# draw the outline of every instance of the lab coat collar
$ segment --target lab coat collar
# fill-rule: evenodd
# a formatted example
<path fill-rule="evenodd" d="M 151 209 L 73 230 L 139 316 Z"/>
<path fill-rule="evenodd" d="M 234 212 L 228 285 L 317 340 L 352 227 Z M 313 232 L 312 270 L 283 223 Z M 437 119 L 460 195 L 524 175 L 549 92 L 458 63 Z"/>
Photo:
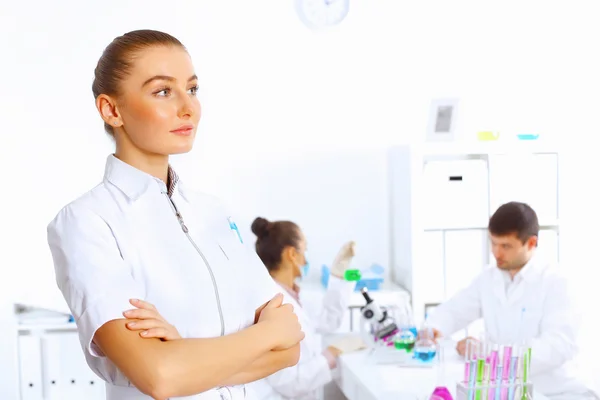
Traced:
<path fill-rule="evenodd" d="M 513 280 L 518 280 L 531 281 L 536 279 L 541 273 L 543 269 L 543 264 L 535 254 L 531 258 L 519 272 L 514 276 Z M 504 276 L 508 274 L 508 272 L 502 270 L 495 266 L 495 280 L 499 282 L 503 282 Z"/>
<path fill-rule="evenodd" d="M 130 199 L 134 201 L 141 197 L 146 191 L 151 184 L 157 184 L 161 191 L 166 193 L 167 189 L 165 183 L 161 180 L 134 167 L 122 161 L 112 154 L 107 157 L 105 172 L 105 179 L 117 187 Z M 179 180 L 175 191 L 177 191 L 185 197 L 183 186 Z"/>
<path fill-rule="evenodd" d="M 529 261 L 513 278 L 517 283 L 522 281 L 529 282 L 535 281 L 539 277 L 542 272 L 544 265 L 536 255 L 534 254 Z M 495 265 L 494 278 L 494 293 L 496 297 L 502 300 L 502 302 L 506 302 L 508 299 L 506 295 L 505 284 L 505 278 L 508 272 L 501 270 Z"/>
<path fill-rule="evenodd" d="M 290 288 L 290 287 L 282 283 L 278 282 L 278 283 L 289 295 L 293 297 L 300 306 L 300 298 L 299 293 L 300 295 L 300 287 L 296 284 L 294 283 L 293 287 Z"/>
<path fill-rule="evenodd" d="M 526 265 L 515 275 L 514 279 L 517 279 L 528 282 L 535 281 L 542 271 L 543 267 L 543 263 L 538 259 L 535 254 L 534 254 Z"/>

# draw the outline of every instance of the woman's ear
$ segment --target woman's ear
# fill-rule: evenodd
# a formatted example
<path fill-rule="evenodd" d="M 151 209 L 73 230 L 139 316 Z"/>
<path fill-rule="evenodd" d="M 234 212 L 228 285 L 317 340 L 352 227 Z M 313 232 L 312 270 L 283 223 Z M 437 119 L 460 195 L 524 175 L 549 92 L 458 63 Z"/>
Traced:
<path fill-rule="evenodd" d="M 282 261 L 293 264 L 295 263 L 296 255 L 296 249 L 292 246 L 288 246 L 284 248 L 282 256 Z"/>
<path fill-rule="evenodd" d="M 122 125 L 122 121 L 118 111 L 115 99 L 112 97 L 104 94 L 100 94 L 96 100 L 96 106 L 104 122 L 113 127 L 113 128 L 118 127 Z"/>

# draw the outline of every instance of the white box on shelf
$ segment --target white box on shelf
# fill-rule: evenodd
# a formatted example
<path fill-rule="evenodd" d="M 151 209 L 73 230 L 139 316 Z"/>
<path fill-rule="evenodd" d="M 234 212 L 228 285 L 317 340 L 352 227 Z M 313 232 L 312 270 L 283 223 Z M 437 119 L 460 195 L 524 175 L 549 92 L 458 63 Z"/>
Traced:
<path fill-rule="evenodd" d="M 520 201 L 528 204 L 535 210 L 541 225 L 546 226 L 556 226 L 558 218 L 558 154 L 503 154 L 490 156 L 490 181 L 495 182 L 490 187 L 490 200 L 491 212 L 495 211 L 499 206 L 510 201 Z"/>
<path fill-rule="evenodd" d="M 474 159 L 472 160 L 438 160 L 426 161 L 423 168 L 423 204 L 422 209 L 424 217 L 424 229 L 440 229 L 472 227 L 481 227 L 486 225 L 489 211 L 488 206 L 488 170 L 486 160 Z"/>

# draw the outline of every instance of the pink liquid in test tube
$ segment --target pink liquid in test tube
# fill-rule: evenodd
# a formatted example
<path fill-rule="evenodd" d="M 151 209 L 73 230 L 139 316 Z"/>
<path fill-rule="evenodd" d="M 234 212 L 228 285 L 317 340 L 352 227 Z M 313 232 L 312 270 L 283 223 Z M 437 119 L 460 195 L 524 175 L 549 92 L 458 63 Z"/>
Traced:
<path fill-rule="evenodd" d="M 503 381 L 508 382 L 510 371 L 510 363 L 512 355 L 512 346 L 504 346 L 503 363 L 503 375 L 502 377 Z M 501 400 L 508 400 L 508 388 L 502 388 L 501 395 Z"/>
<path fill-rule="evenodd" d="M 492 351 L 491 352 L 489 357 L 490 371 L 489 378 L 490 376 L 490 383 L 494 382 L 496 379 L 497 372 L 498 354 L 497 346 L 494 346 Z M 488 394 L 488 400 L 495 400 L 494 398 L 495 394 L 495 390 L 494 388 L 490 388 Z"/>

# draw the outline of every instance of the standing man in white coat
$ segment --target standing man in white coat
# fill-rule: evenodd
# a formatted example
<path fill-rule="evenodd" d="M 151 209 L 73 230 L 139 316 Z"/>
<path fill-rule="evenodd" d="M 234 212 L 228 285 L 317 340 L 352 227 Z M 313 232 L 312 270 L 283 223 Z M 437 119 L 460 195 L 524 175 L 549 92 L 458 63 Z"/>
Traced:
<path fill-rule="evenodd" d="M 490 219 L 488 229 L 496 265 L 485 270 L 466 288 L 436 309 L 428 319 L 428 325 L 433 328 L 436 337 L 449 336 L 466 327 L 472 322 L 480 318 L 484 319 L 486 337 L 494 343 L 510 344 L 528 341 L 532 347 L 531 378 L 536 390 L 553 400 L 584 400 L 598 398 L 575 377 L 573 360 L 577 352 L 576 338 L 579 324 L 577 313 L 573 306 L 573 299 L 568 288 L 568 283 L 561 271 L 535 255 L 538 242 L 539 223 L 535 212 L 527 203 L 511 202 L 501 206 Z M 467 338 L 458 343 L 457 351 L 464 356 Z"/>

